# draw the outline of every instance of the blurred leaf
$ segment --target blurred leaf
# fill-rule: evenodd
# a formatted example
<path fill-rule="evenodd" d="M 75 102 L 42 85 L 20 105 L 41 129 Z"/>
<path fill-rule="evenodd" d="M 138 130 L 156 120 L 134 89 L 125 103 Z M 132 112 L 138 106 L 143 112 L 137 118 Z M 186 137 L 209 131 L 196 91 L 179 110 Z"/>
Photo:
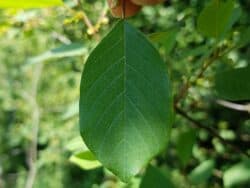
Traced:
<path fill-rule="evenodd" d="M 195 48 L 189 49 L 185 49 L 187 50 L 182 51 L 180 55 L 181 55 L 181 58 L 185 59 L 189 57 L 193 57 L 197 56 L 204 55 L 209 52 L 209 47 L 204 45 L 205 46 L 199 46 Z"/>
<path fill-rule="evenodd" d="M 223 177 L 223 182 L 225 187 L 229 187 L 238 186 L 246 183 L 250 183 L 250 161 L 248 158 L 248 160 L 241 162 L 233 166 L 225 171 Z"/>
<path fill-rule="evenodd" d="M 247 67 L 235 69 L 227 71 L 217 73 L 215 83 L 215 88 L 219 97 L 229 100 L 249 100 L 250 98 L 250 82 L 247 80 L 250 80 L 250 66 L 247 66 Z"/>
<path fill-rule="evenodd" d="M 89 57 L 86 63 L 82 77 L 80 95 L 80 120 L 81 134 L 85 142 L 89 148 L 96 156 L 104 166 L 120 177 L 125 182 L 140 171 L 140 169 L 146 165 L 150 159 L 160 152 L 166 145 L 169 139 L 170 130 L 172 121 L 172 101 L 170 85 L 165 65 L 159 54 L 143 35 L 125 21 L 120 21 L 95 49 Z"/>
<path fill-rule="evenodd" d="M 73 102 L 72 105 L 71 103 L 69 107 L 67 107 L 65 112 L 63 113 L 62 118 L 64 120 L 70 119 L 71 118 L 79 114 L 79 101 L 75 101 L 77 102 Z"/>
<path fill-rule="evenodd" d="M 31 58 L 29 58 L 27 63 L 29 64 L 33 64 L 38 63 L 45 61 L 49 59 L 61 58 L 65 57 L 80 56 L 86 54 L 87 51 L 84 45 L 80 43 L 71 43 L 73 44 L 63 45 L 59 47 L 48 51 L 38 56 Z"/>
<path fill-rule="evenodd" d="M 195 131 L 190 129 L 190 130 L 185 131 L 180 133 L 177 140 L 176 151 L 177 149 L 177 155 L 181 161 L 183 165 L 187 165 L 186 164 L 192 155 L 192 151 L 194 144 L 196 140 L 196 136 Z"/>
<path fill-rule="evenodd" d="M 153 33 L 148 36 L 151 41 L 155 43 L 158 43 L 163 45 L 167 53 L 170 53 L 174 46 L 176 42 L 176 37 L 178 30 L 176 29 L 172 29 L 170 30 L 165 32 L 161 32 Z"/>
<path fill-rule="evenodd" d="M 89 150 L 85 144 L 80 136 L 78 136 L 69 141 L 68 142 L 65 147 L 68 150 L 72 152 L 76 152 L 85 151 Z"/>
<path fill-rule="evenodd" d="M 241 30 L 240 31 L 240 39 L 237 45 L 237 46 L 242 47 L 243 47 L 248 44 L 250 43 L 250 27 L 246 27 L 248 28 L 245 28 Z"/>
<path fill-rule="evenodd" d="M 199 166 L 192 170 L 188 177 L 189 181 L 193 184 L 198 184 L 205 183 L 207 179 L 211 176 L 215 165 L 213 160 L 208 160 L 203 162 L 199 165 Z"/>
<path fill-rule="evenodd" d="M 175 187 L 171 180 L 171 177 L 168 177 L 164 174 L 157 168 L 150 165 L 148 167 L 140 185 L 140 188 L 173 188 Z"/>
<path fill-rule="evenodd" d="M 83 169 L 86 170 L 90 170 L 101 167 L 102 165 L 95 157 L 90 151 L 85 151 L 83 152 L 82 152 L 75 154 L 70 157 L 69 161 L 77 165 Z"/>
<path fill-rule="evenodd" d="M 228 0 L 225 2 L 221 0 L 212 0 L 203 10 L 198 18 L 198 24 L 197 22 L 198 30 L 204 35 L 210 37 L 219 38 L 223 36 L 226 32 L 230 30 L 233 25 L 238 19 L 240 15 L 240 11 L 239 8 L 234 8 L 236 2 L 232 0 Z"/>
<path fill-rule="evenodd" d="M 1 0 L 0 4 L 0 8 L 40 8 L 54 6 L 58 6 L 63 5 L 63 4 L 62 0 Z"/>

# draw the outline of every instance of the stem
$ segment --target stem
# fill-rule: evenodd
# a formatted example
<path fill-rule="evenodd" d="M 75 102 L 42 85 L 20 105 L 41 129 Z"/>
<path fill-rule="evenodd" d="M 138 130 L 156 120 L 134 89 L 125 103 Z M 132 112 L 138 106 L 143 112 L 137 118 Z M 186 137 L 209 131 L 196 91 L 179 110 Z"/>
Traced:
<path fill-rule="evenodd" d="M 223 57 L 231 51 L 235 49 L 235 46 L 231 47 L 222 52 L 220 52 L 220 49 L 215 50 L 215 51 L 212 56 L 209 57 L 205 62 L 199 71 L 196 77 L 193 79 L 190 77 L 187 81 L 187 82 L 182 85 L 180 91 L 175 98 L 175 105 L 179 105 L 178 104 L 181 100 L 182 99 L 186 96 L 190 87 L 194 84 L 201 78 L 205 75 L 204 74 L 209 67 L 217 60 L 222 57 Z"/>
<path fill-rule="evenodd" d="M 126 0 L 123 0 L 122 4 L 123 2 L 122 7 L 122 19 L 125 19 L 126 15 L 125 16 L 126 12 Z"/>
<path fill-rule="evenodd" d="M 224 106 L 224 107 L 239 111 L 243 111 L 250 112 L 249 108 L 250 110 L 250 108 L 249 104 L 244 105 L 238 104 L 223 100 L 217 100 L 216 102 L 222 106 Z"/>
<path fill-rule="evenodd" d="M 32 126 L 33 124 L 32 133 L 32 137 L 29 149 L 28 150 L 27 156 L 27 160 L 29 168 L 28 175 L 26 182 L 25 188 L 32 188 L 34 184 L 36 175 L 37 173 L 37 169 L 36 165 L 37 159 L 37 148 L 38 136 L 40 120 L 40 115 L 39 106 L 37 102 L 37 93 L 39 81 L 42 70 L 43 64 L 41 63 L 39 63 L 35 68 L 33 75 L 33 79 L 30 96 L 28 99 L 31 105 L 32 113 Z"/>
<path fill-rule="evenodd" d="M 231 147 L 235 152 L 242 153 L 248 157 L 250 157 L 250 155 L 245 151 L 241 148 L 238 147 L 231 142 L 226 140 L 218 134 L 217 130 L 214 129 L 210 126 L 206 126 L 201 123 L 197 120 L 196 120 L 190 116 L 184 111 L 178 107 L 176 106 L 175 105 L 175 109 L 178 114 L 187 120 L 191 122 L 194 126 L 194 127 L 202 129 L 206 131 L 211 135 L 219 139 L 222 143 Z"/>
<path fill-rule="evenodd" d="M 88 28 L 90 30 L 95 32 L 95 28 L 90 20 L 82 8 L 81 10 L 82 14 L 82 18 L 84 22 Z M 79 6 L 82 7 L 84 6 L 82 5 L 81 0 L 77 0 Z"/>

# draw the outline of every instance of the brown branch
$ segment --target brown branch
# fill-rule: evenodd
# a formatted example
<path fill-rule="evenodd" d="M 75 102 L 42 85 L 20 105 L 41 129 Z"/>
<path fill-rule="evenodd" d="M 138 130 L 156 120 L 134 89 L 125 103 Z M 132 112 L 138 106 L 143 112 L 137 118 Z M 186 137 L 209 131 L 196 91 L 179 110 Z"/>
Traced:
<path fill-rule="evenodd" d="M 224 144 L 229 146 L 235 151 L 239 153 L 242 153 L 248 157 L 250 157 L 250 155 L 245 151 L 241 148 L 238 147 L 231 142 L 227 140 L 226 140 L 218 134 L 217 130 L 216 130 L 209 126 L 206 126 L 201 123 L 197 120 L 196 120 L 190 116 L 184 111 L 178 107 L 176 106 L 175 105 L 175 109 L 177 113 L 178 114 L 190 122 L 194 125 L 194 127 L 205 130 L 206 131 L 211 135 L 217 138 Z"/>

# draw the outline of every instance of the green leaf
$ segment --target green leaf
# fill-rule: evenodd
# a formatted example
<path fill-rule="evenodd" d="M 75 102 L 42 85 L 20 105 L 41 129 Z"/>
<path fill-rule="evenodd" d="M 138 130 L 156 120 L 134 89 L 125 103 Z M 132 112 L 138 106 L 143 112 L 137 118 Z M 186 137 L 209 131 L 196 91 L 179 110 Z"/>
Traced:
<path fill-rule="evenodd" d="M 238 47 L 244 47 L 244 46 L 249 44 L 250 42 L 250 27 L 246 27 L 248 28 L 244 28 L 239 31 L 240 33 L 240 39 L 237 44 Z"/>
<path fill-rule="evenodd" d="M 42 54 L 35 57 L 29 58 L 27 64 L 33 64 L 38 63 L 51 59 L 67 57 L 79 56 L 84 55 L 87 51 L 83 44 L 79 43 L 71 43 L 73 44 L 63 45 L 57 48 L 52 49 Z"/>
<path fill-rule="evenodd" d="M 250 66 L 247 66 L 247 67 L 235 69 L 217 73 L 215 80 L 215 88 L 217 93 L 219 97 L 227 100 L 231 100 L 235 101 L 240 100 L 249 100 L 250 98 L 250 81 L 249 83 L 250 77 Z"/>
<path fill-rule="evenodd" d="M 76 152 L 85 151 L 89 150 L 83 141 L 80 135 L 67 142 L 66 146 L 65 144 L 65 149 L 66 149 L 74 153 Z"/>
<path fill-rule="evenodd" d="M 241 162 L 233 166 L 225 171 L 223 177 L 223 182 L 225 187 L 229 187 L 238 186 L 243 184 L 250 183 L 250 160 L 246 160 L 246 161 Z"/>
<path fill-rule="evenodd" d="M 77 165 L 83 169 L 85 170 L 89 170 L 97 168 L 102 166 L 102 165 L 95 157 L 90 151 L 86 151 L 82 152 L 75 154 L 70 157 L 69 161 Z"/>
<path fill-rule="evenodd" d="M 209 160 L 202 162 L 199 166 L 192 170 L 188 177 L 189 181 L 193 184 L 200 184 L 205 182 L 212 174 L 214 168 L 214 164 L 215 165 L 213 160 Z"/>
<path fill-rule="evenodd" d="M 175 187 L 173 183 L 172 182 L 170 177 L 168 177 L 164 174 L 157 168 L 150 165 L 149 165 L 140 185 L 140 188 L 173 188 Z"/>
<path fill-rule="evenodd" d="M 196 135 L 194 130 L 186 130 L 188 131 L 181 132 L 178 137 L 176 146 L 177 154 L 177 155 L 180 159 L 183 165 L 185 166 L 188 161 L 192 155 L 192 151 L 194 144 L 196 140 Z"/>
<path fill-rule="evenodd" d="M 164 47 L 167 53 L 170 53 L 174 46 L 176 42 L 176 37 L 178 30 L 176 29 L 170 29 L 169 31 L 163 32 L 159 32 L 150 34 L 148 37 L 152 42 L 162 44 Z"/>
<path fill-rule="evenodd" d="M 1 0 L 0 4 L 0 8 L 40 8 L 54 6 L 58 6 L 63 5 L 63 4 L 62 0 Z"/>
<path fill-rule="evenodd" d="M 103 40 L 92 53 L 87 60 L 82 76 L 80 94 L 80 124 L 81 134 L 87 146 L 95 155 L 101 163 L 124 181 L 128 182 L 130 178 L 139 172 L 141 168 L 147 164 L 153 157 L 164 149 L 169 139 L 173 113 L 170 85 L 165 65 L 159 54 L 156 50 L 142 34 L 125 21 L 120 21 L 113 29 Z"/>
<path fill-rule="evenodd" d="M 198 29 L 202 34 L 208 37 L 219 38 L 223 37 L 223 36 L 226 32 L 230 30 L 233 25 L 238 19 L 240 16 L 240 10 L 239 8 L 235 8 L 235 1 L 233 0 L 228 0 L 225 2 L 221 0 L 212 0 L 203 10 L 198 18 L 198 24 L 197 22 Z"/>
<path fill-rule="evenodd" d="M 76 102 L 71 103 L 66 109 L 62 116 L 63 121 L 64 120 L 67 120 L 74 117 L 75 115 L 76 117 L 79 113 L 79 101 L 74 101 Z"/>

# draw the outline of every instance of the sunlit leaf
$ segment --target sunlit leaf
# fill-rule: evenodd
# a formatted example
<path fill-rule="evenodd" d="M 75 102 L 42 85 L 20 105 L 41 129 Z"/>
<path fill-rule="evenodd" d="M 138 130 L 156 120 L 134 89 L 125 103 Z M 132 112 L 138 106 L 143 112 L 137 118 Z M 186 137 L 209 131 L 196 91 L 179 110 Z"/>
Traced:
<path fill-rule="evenodd" d="M 188 177 L 189 181 L 193 184 L 198 184 L 206 182 L 206 181 L 212 174 L 212 170 L 213 172 L 214 166 L 215 164 L 213 160 L 209 160 L 202 162 L 199 166 L 192 170 Z"/>
<path fill-rule="evenodd" d="M 95 155 L 101 163 L 124 181 L 128 181 L 133 176 L 139 172 L 141 168 L 147 164 L 149 160 L 165 148 L 169 138 L 172 119 L 172 98 L 170 88 L 170 83 L 167 74 L 165 64 L 155 49 L 143 35 L 125 21 L 120 21 L 96 48 L 89 57 L 82 76 L 80 95 L 80 120 L 81 134 L 87 146 Z"/>
<path fill-rule="evenodd" d="M 1 0 L 0 3 L 0 8 L 40 8 L 54 6 L 58 6 L 63 5 L 63 4 L 62 0 Z"/>
<path fill-rule="evenodd" d="M 241 162 L 237 164 L 236 164 L 230 168 L 225 171 L 223 177 L 224 186 L 227 187 L 239 186 L 248 183 L 250 186 L 250 160 L 246 160 L 246 161 Z"/>
<path fill-rule="evenodd" d="M 77 165 L 83 169 L 85 170 L 89 170 L 97 168 L 102 166 L 102 165 L 95 157 L 90 151 L 86 151 L 82 152 L 75 154 L 70 157 L 69 161 Z"/>

